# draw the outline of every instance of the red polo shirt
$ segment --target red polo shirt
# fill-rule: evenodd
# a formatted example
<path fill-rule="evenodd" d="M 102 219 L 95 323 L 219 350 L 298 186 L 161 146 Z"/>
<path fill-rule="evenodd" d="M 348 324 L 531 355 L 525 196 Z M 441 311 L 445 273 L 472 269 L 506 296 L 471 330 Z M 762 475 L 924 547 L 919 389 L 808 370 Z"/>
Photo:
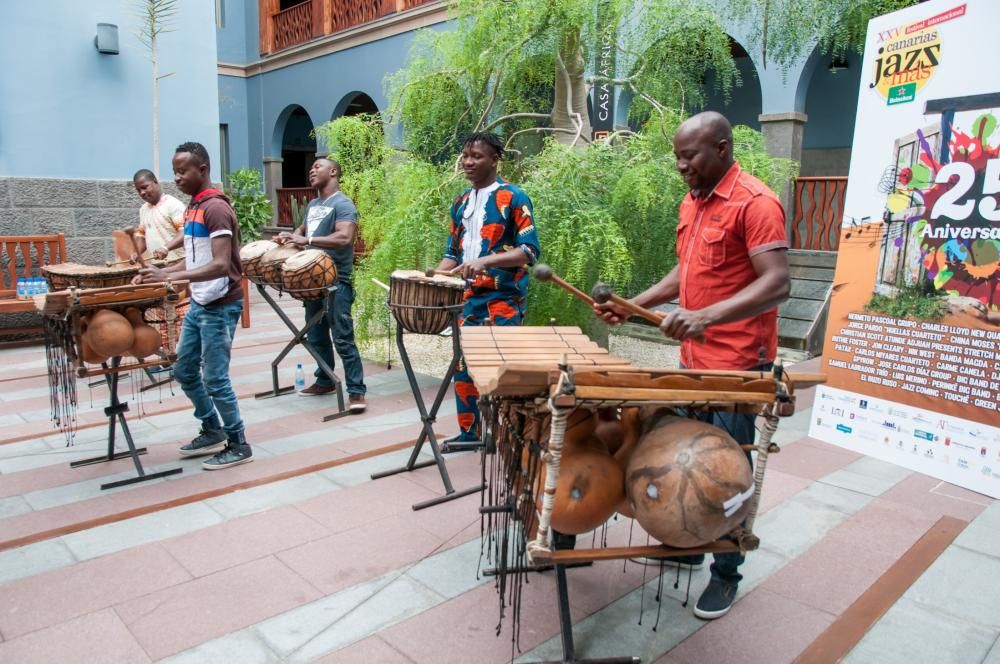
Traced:
<path fill-rule="evenodd" d="M 689 193 L 680 205 L 677 243 L 680 283 L 680 307 L 691 310 L 698 310 L 733 296 L 758 278 L 750 258 L 766 251 L 788 248 L 783 208 L 777 196 L 762 182 L 741 170 L 735 162 L 708 196 L 696 199 Z M 686 339 L 681 346 L 681 361 L 686 368 L 744 370 L 775 360 L 777 348 L 777 307 L 750 319 L 712 326 L 706 330 L 704 343 Z"/>

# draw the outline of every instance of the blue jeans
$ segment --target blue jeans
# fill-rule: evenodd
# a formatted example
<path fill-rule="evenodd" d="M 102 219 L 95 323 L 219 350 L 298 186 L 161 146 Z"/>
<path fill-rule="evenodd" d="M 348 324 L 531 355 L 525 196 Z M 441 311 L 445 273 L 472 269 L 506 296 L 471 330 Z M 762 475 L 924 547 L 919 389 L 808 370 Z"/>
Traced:
<path fill-rule="evenodd" d="M 363 371 L 361 358 L 355 342 L 354 327 L 351 311 L 355 297 L 352 282 L 338 281 L 336 290 L 328 295 L 329 304 L 326 317 L 309 330 L 307 336 L 309 341 L 323 360 L 333 369 L 335 365 L 333 350 L 335 348 L 343 363 L 345 379 L 348 395 L 365 395 L 366 387 L 363 381 Z M 322 309 L 323 303 L 321 299 L 304 301 L 306 321 Z M 332 386 L 332 381 L 318 366 L 314 373 L 317 385 L 328 387 Z"/>
<path fill-rule="evenodd" d="M 738 444 L 754 444 L 756 432 L 755 419 L 754 414 L 714 412 L 700 412 L 695 414 L 696 419 L 709 423 L 724 430 L 732 436 Z M 744 578 L 738 571 L 739 566 L 745 561 L 745 556 L 739 552 L 713 553 L 713 562 L 710 568 L 712 577 L 731 583 L 737 584 Z M 771 363 L 752 367 L 751 371 L 768 371 L 773 367 Z M 752 469 L 753 464 L 751 454 L 747 451 L 746 455 Z"/>
<path fill-rule="evenodd" d="M 242 300 L 227 304 L 206 307 L 192 300 L 183 325 L 177 359 L 174 369 L 174 376 L 194 406 L 194 415 L 205 424 L 217 424 L 216 411 L 221 418 L 224 431 L 230 436 L 243 431 L 244 425 L 241 417 L 237 398 L 230 380 L 229 369 L 234 333 L 243 309 Z"/>

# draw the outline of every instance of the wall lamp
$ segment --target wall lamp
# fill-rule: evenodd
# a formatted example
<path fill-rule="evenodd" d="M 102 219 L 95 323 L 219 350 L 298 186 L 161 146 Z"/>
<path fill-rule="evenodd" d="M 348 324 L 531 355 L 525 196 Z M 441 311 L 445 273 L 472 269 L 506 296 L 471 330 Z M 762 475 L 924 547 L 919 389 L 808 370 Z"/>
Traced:
<path fill-rule="evenodd" d="M 119 54 L 118 25 L 107 23 L 97 23 L 97 33 L 94 40 L 95 46 L 99 53 L 104 54 Z"/>

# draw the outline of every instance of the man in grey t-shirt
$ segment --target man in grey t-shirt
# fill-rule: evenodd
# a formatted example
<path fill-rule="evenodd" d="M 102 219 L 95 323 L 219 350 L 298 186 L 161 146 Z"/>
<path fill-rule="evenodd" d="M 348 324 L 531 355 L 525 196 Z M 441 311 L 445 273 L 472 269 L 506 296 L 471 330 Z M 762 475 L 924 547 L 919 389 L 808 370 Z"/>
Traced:
<path fill-rule="evenodd" d="M 354 338 L 354 327 L 351 311 L 354 300 L 352 280 L 354 249 L 357 227 L 357 211 L 352 201 L 339 189 L 340 165 L 331 159 L 319 158 L 313 164 L 309 173 L 309 183 L 318 191 L 318 197 L 309 202 L 302 225 L 292 233 L 283 232 L 275 239 L 282 244 L 289 242 L 304 248 L 314 248 L 326 251 L 334 260 L 338 275 L 337 290 L 331 293 L 326 318 L 310 329 L 307 337 L 328 366 L 334 367 L 333 347 L 343 362 L 350 411 L 361 412 L 366 408 L 362 362 Z M 333 393 L 334 387 L 328 376 L 317 367 L 314 373 L 316 382 L 298 393 L 302 396 L 315 396 Z M 308 300 L 304 302 L 307 321 L 323 307 L 323 300 Z"/>

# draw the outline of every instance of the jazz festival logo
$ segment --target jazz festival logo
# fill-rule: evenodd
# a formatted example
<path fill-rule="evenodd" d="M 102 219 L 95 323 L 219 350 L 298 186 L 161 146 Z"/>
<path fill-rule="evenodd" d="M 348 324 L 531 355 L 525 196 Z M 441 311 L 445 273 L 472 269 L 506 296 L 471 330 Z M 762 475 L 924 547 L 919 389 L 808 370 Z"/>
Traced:
<path fill-rule="evenodd" d="M 872 80 L 869 87 L 875 89 L 889 106 L 914 101 L 917 93 L 932 77 L 941 61 L 942 50 L 941 35 L 937 25 L 965 15 L 966 5 L 962 4 L 932 17 L 910 24 L 879 32 L 877 55 L 873 63 Z"/>

